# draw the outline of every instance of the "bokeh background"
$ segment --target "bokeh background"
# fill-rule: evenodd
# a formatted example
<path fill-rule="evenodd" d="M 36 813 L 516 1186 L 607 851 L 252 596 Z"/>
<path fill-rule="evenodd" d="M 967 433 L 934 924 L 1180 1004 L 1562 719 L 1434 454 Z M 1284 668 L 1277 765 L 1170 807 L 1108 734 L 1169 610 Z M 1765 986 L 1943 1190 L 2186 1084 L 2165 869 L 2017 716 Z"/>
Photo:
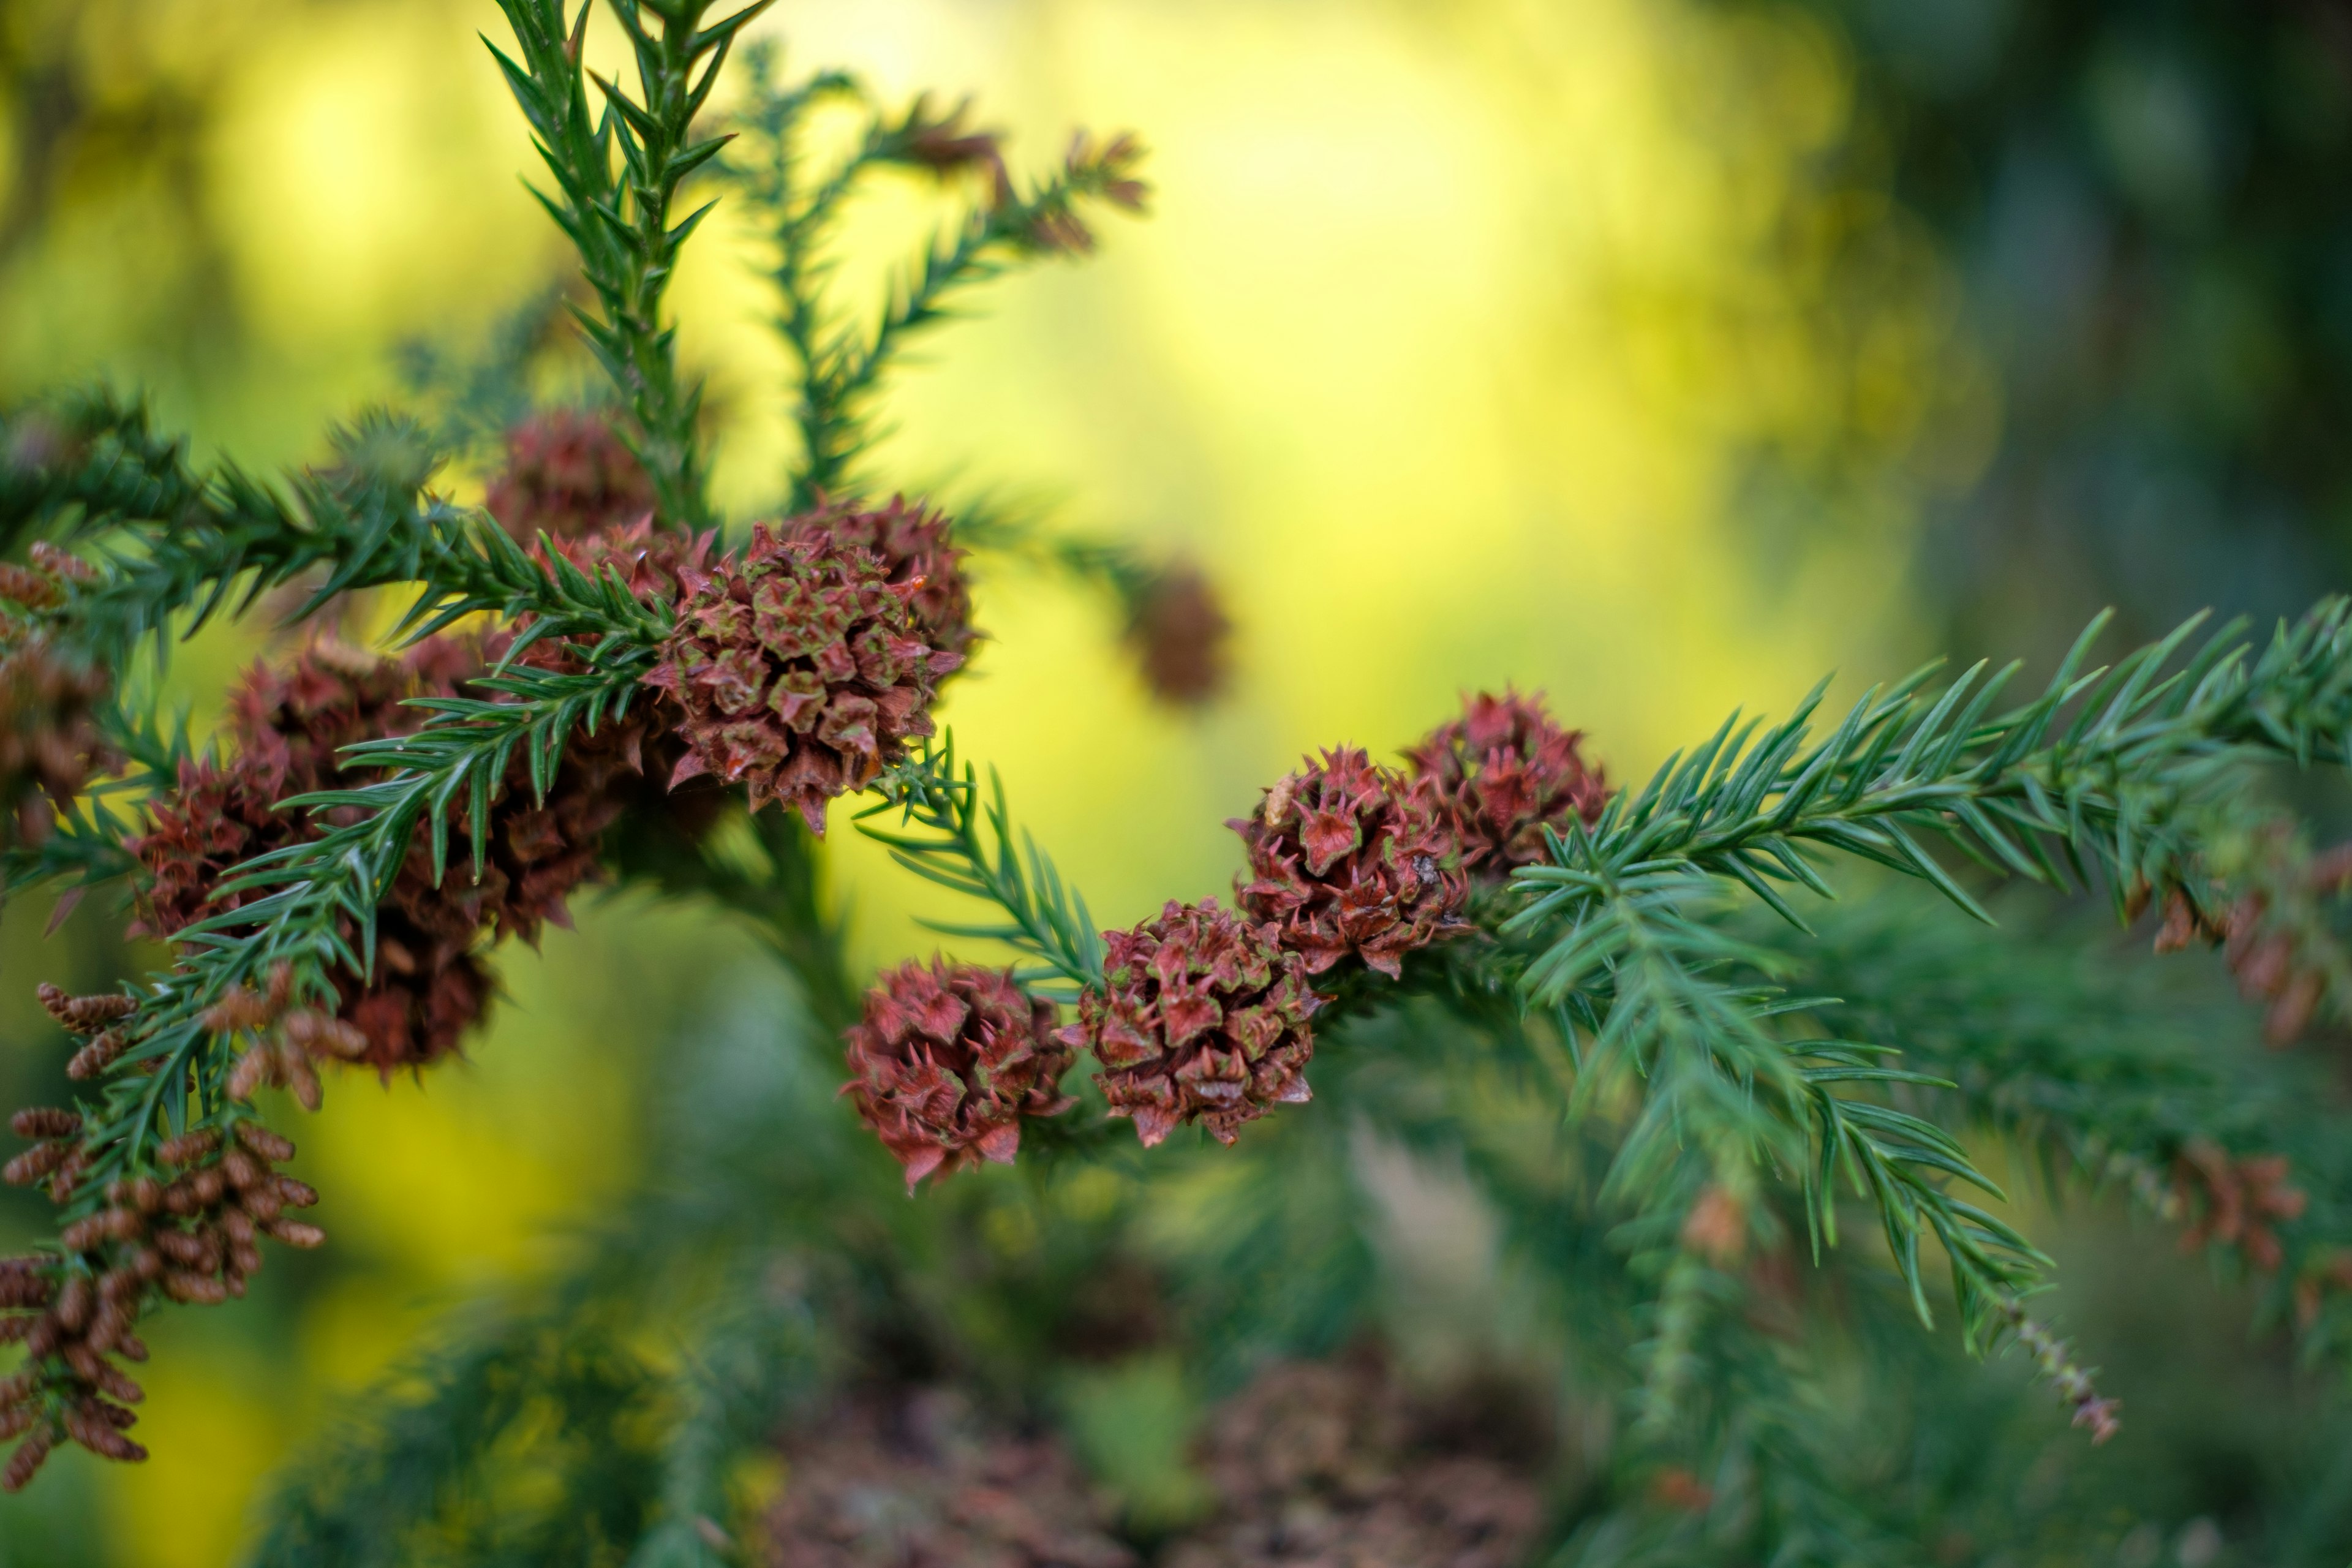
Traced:
<path fill-rule="evenodd" d="M 1620 776 L 1640 775 L 1738 704 L 1782 710 L 1831 668 L 1852 688 L 1938 651 L 2048 658 L 2102 604 L 2143 633 L 2200 606 L 2277 615 L 2343 584 L 2352 461 L 2352 22 L 2330 5 L 1950 0 L 784 0 L 764 22 L 794 66 L 845 65 L 892 94 L 969 95 L 1032 165 L 1056 156 L 1071 126 L 1138 129 L 1152 147 L 1150 220 L 1108 222 L 1102 255 L 996 285 L 896 388 L 884 463 L 908 484 L 1013 497 L 1077 528 L 1202 561 L 1239 625 L 1233 693 L 1197 715 L 1146 702 L 1103 604 L 1008 566 L 982 589 L 990 645 L 941 717 L 986 758 L 1108 923 L 1221 889 L 1239 858 L 1222 824 L 1310 744 L 1397 746 L 1479 685 L 1541 688 Z M 325 422 L 398 394 L 402 342 L 463 347 L 567 270 L 560 238 L 524 191 L 530 148 L 478 34 L 503 35 L 488 0 L 0 0 L 0 401 L 91 377 L 147 391 L 165 425 L 263 469 L 322 458 Z M 251 1301 L 159 1326 L 142 1468 L 111 1470 L 68 1455 L 31 1497 L 0 1500 L 0 1563 L 215 1564 L 232 1561 L 263 1479 L 444 1310 L 544 1268 L 564 1233 L 639 1178 L 648 1095 L 681 1033 L 758 1016 L 775 982 L 746 940 L 697 911 L 618 896 L 580 909 L 579 930 L 501 959 L 509 999 L 467 1063 L 418 1084 L 342 1080 L 303 1140 L 334 1246 L 275 1262 Z M 2194 1268 L 2100 1304 L 2101 1267 L 2147 1268 L 2162 1237 L 2093 1226 L 2083 1320 L 2156 1358 L 2211 1360 L 2210 1396 L 2178 1417 L 2210 1451 L 2159 1450 L 2189 1489 L 2128 1568 L 2206 1568 L 2238 1510 L 2269 1506 L 2282 1444 L 2312 1403 Z M 711 382 L 720 499 L 740 521 L 778 490 L 787 423 L 752 237 L 719 211 L 676 286 L 683 356 Z M 31 1001 L 37 980 L 98 984 L 131 962 L 95 906 L 50 935 L 30 900 L 0 920 L 0 1097 L 19 1103 L 58 1079 L 65 1046 Z M 858 953 L 877 962 L 923 950 L 918 889 L 845 833 L 836 853 Z M 179 668 L 199 725 L 254 640 L 208 634 Z M 862 213 L 859 230 L 890 253 L 933 212 L 915 199 Z M 0 1211 L 11 1242 L 39 1218 L 22 1204 Z"/>

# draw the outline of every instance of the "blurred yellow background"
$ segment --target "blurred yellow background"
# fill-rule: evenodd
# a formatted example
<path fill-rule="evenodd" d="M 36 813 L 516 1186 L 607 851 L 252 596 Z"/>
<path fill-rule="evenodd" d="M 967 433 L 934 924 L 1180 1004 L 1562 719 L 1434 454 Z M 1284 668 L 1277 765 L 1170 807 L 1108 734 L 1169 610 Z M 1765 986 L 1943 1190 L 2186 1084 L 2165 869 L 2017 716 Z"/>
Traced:
<path fill-rule="evenodd" d="M 1975 476 L 1994 442 L 1998 399 L 1936 251 L 1875 188 L 1841 46 L 1795 13 L 1725 16 L 1681 0 L 874 0 L 856 5 L 784 3 L 758 29 L 784 38 L 788 69 L 846 66 L 892 96 L 971 94 L 1023 167 L 1055 159 L 1071 127 L 1139 130 L 1152 150 L 1150 221 L 1105 220 L 1103 254 L 992 287 L 975 320 L 935 334 L 890 401 L 885 470 L 908 483 L 1047 498 L 1066 525 L 1192 554 L 1213 570 L 1239 625 L 1237 688 L 1201 716 L 1150 707 L 1100 605 L 1011 568 L 985 568 L 981 622 L 993 637 L 941 713 L 967 752 L 1002 766 L 1016 808 L 1109 923 L 1223 888 L 1239 858 L 1222 825 L 1307 747 L 1349 742 L 1391 752 L 1480 685 L 1541 688 L 1620 777 L 1641 774 L 1739 703 L 1784 710 L 1825 668 L 1882 674 L 1913 659 L 1901 586 L 1922 507 Z M 48 220 L 0 245 L 0 395 L 96 375 L 152 387 L 164 422 L 259 468 L 318 458 L 325 422 L 394 390 L 389 346 L 412 333 L 461 341 L 565 267 L 560 239 L 521 187 L 538 170 L 478 33 L 505 36 L 487 0 L 92 0 L 14 6 L 7 25 L 79 51 L 96 89 L 160 111 L 121 116 L 135 144 L 48 196 Z M 257 1484 L 445 1306 L 530 1270 L 566 1225 L 637 1175 L 635 1100 L 681 1001 L 749 984 L 758 958 L 701 914 L 624 897 L 581 910 L 580 931 L 500 958 L 510 998 L 468 1061 L 417 1085 L 342 1081 L 303 1140 L 333 1241 L 293 1333 L 260 1335 L 252 1306 L 176 1315 L 157 1332 L 143 1468 L 59 1460 L 58 1485 L 0 1502 L 0 1563 L 30 1562 L 37 1516 L 102 1560 L 174 1568 L 231 1560 Z M 718 493 L 739 522 L 776 491 L 789 428 L 751 234 L 720 215 L 700 237 L 674 293 L 688 365 L 709 375 L 719 418 Z M 938 902 L 838 825 L 834 838 L 861 960 L 928 948 L 911 916 Z M 7 914 L 9 1051 L 58 1051 L 24 994 L 47 974 L 37 908 Z M 218 689 L 250 646 L 208 637 L 183 667 L 190 689 Z M 889 248 L 935 209 L 912 195 L 854 231 Z M 1775 524 L 1772 475 L 1798 475 L 1827 521 Z"/>

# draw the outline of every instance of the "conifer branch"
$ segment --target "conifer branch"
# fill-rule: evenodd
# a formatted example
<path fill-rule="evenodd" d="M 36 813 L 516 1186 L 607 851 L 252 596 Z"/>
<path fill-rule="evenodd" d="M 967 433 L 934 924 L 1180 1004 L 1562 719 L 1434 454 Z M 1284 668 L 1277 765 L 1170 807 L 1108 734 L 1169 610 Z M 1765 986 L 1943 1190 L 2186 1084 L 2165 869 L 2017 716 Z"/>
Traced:
<path fill-rule="evenodd" d="M 93 796 L 78 803 L 75 809 L 60 813 L 52 829 L 36 843 L 10 842 L 0 853 L 0 894 L 8 894 L 68 879 L 73 886 L 65 896 L 131 873 L 136 866 L 125 845 L 136 831 L 135 823 L 112 808 L 103 798 Z M 68 908 L 52 918 L 61 920 Z"/>
<path fill-rule="evenodd" d="M 1808 749 L 1809 723 L 1824 689 L 1817 687 L 1786 722 L 1766 729 L 1733 715 L 1703 747 L 1668 760 L 1640 795 L 1615 797 L 1589 832 L 1579 824 L 1555 847 L 1554 864 L 1521 868 L 1514 880 L 1534 897 L 1509 929 L 1557 932 L 1526 977 L 1533 999 L 1558 1002 L 1579 970 L 1579 921 L 1612 877 L 1686 868 L 1741 884 L 1786 918 L 1801 924 L 1780 888 L 1831 894 L 1807 852 L 1837 849 L 1926 879 L 1973 915 L 1988 917 L 1921 840 L 1943 838 L 1994 871 L 2053 883 L 2103 880 L 2120 905 L 2136 887 L 2176 879 L 2194 851 L 2187 813 L 2247 760 L 2352 758 L 2352 604 L 2328 599 L 2254 658 L 2231 623 L 2172 674 L 2163 668 L 2200 626 L 2201 616 L 2105 670 L 2077 676 L 2105 616 L 2087 628 L 2036 701 L 1989 718 L 2016 664 L 1980 682 L 1981 663 L 1935 697 L 1924 693 L 1932 664 L 1884 692 L 1867 692 L 1829 738 Z"/>
<path fill-rule="evenodd" d="M 345 592 L 408 582 L 421 588 L 402 628 L 420 637 L 473 613 L 533 617 L 532 637 L 621 636 L 654 642 L 667 629 L 665 611 L 639 601 L 610 574 L 591 578 L 560 559 L 545 568 L 478 511 L 449 506 L 423 489 L 437 458 L 414 422 L 372 414 L 335 435 L 336 464 L 291 476 L 285 494 L 227 463 L 203 474 L 187 465 L 184 443 L 153 437 L 144 409 L 92 398 L 76 447 L 0 498 L 0 524 L 98 537 L 91 581 L 67 584 L 63 604 L 40 613 L 91 651 L 117 655 L 149 638 L 163 649 L 175 632 L 188 636 L 223 611 L 240 616 L 264 594 L 320 570 L 326 574 L 294 619 Z"/>
<path fill-rule="evenodd" d="M 634 99 L 614 83 L 595 78 L 603 111 L 593 110 L 581 51 L 591 0 L 567 26 L 564 0 L 499 0 L 522 57 L 520 62 L 490 45 L 555 184 L 555 194 L 533 193 L 580 253 L 584 275 L 598 299 L 596 312 L 573 308 L 584 337 L 633 416 L 632 447 L 653 479 L 662 515 L 677 525 L 700 530 L 710 522 L 705 468 L 697 434 L 702 389 L 682 381 L 676 362 L 675 327 L 662 322 L 662 305 L 681 247 L 710 210 L 708 205 L 672 221 L 681 186 L 721 149 L 726 138 L 695 138 L 693 129 L 737 36 L 771 1 L 756 0 L 722 20 L 704 25 L 710 0 L 610 0 L 632 49 L 640 91 Z"/>
<path fill-rule="evenodd" d="M 959 293 L 1045 256 L 1085 252 L 1094 242 L 1077 210 L 1091 201 L 1139 208 L 1146 192 L 1134 174 L 1141 149 L 1124 136 L 1100 146 L 1079 137 L 1062 165 L 1022 195 L 1007 173 L 994 134 L 965 127 L 963 107 L 940 114 L 922 97 L 895 116 L 880 111 L 861 84 L 840 73 L 821 73 L 788 89 L 776 84 L 772 53 L 753 52 L 750 101 L 737 118 L 750 143 L 747 152 L 719 165 L 769 227 L 777 249 L 769 275 L 780 302 L 775 325 L 800 364 L 797 415 L 803 450 L 792 480 L 791 510 L 858 489 L 853 465 L 870 442 L 872 404 L 905 339 L 952 315 L 950 301 Z M 985 194 L 961 221 L 936 237 L 871 321 L 834 303 L 827 291 L 833 269 L 823 247 L 847 200 L 867 174 L 887 167 L 915 169 L 943 177 L 970 171 L 985 178 Z M 866 109 L 866 132 L 847 158 L 822 179 L 805 179 L 800 133 L 811 110 L 838 101 L 856 101 Z"/>
<path fill-rule="evenodd" d="M 1717 899 L 1717 883 L 1690 868 L 1660 868 L 1633 875 L 1601 893 L 1549 971 L 1564 994 L 1581 994 L 1594 1027 L 1564 1109 L 1575 1120 L 1623 1085 L 1640 1089 L 1601 1192 L 1603 1200 L 1630 1201 L 1687 1240 L 1692 1205 L 1706 1193 L 1675 1174 L 1690 1156 L 1704 1163 L 1707 1184 L 1739 1224 L 1762 1181 L 1775 1171 L 1798 1175 L 1815 1253 L 1837 1241 L 1835 1187 L 1841 1174 L 1876 1210 L 1893 1261 L 1924 1324 L 1934 1322 L 1918 1261 L 1923 1232 L 1943 1246 L 1969 1342 L 1981 1344 L 2015 1291 L 2032 1287 L 2047 1260 L 2007 1224 L 1950 1192 L 1954 1181 L 2003 1197 L 1947 1132 L 1919 1117 L 1843 1094 L 1837 1085 L 1941 1084 L 1942 1080 L 1885 1065 L 1893 1048 L 1837 1039 L 1783 1037 L 1774 1021 L 1823 1005 L 1727 977 L 1743 970 L 1773 977 L 1790 965 L 1696 915 Z M 1667 1421 L 1706 1279 L 1696 1259 L 1669 1263 L 1647 1394 L 1653 1426 Z"/>
<path fill-rule="evenodd" d="M 1169 568 L 1120 541 L 1055 531 L 1017 509 L 999 504 L 993 498 L 983 494 L 951 505 L 958 543 L 975 552 L 1006 557 L 1110 597 L 1125 619 L 1131 621 Z"/>
<path fill-rule="evenodd" d="M 983 799 L 971 763 L 958 768 L 951 733 L 940 745 L 887 771 L 873 788 L 883 798 L 854 818 L 860 832 L 888 847 L 894 861 L 927 880 L 997 906 L 1007 917 L 1003 924 L 966 925 L 923 921 L 943 934 L 1003 942 L 1040 963 L 1020 973 L 1024 984 L 1054 977 L 1079 988 L 1103 984 L 1103 945 L 1082 896 L 1065 883 L 1052 863 L 1024 831 L 1016 844 L 1001 780 L 992 769 L 990 792 Z M 928 837 L 868 825 L 872 819 L 895 811 L 902 826 L 920 827 Z"/>
<path fill-rule="evenodd" d="M 127 1047 L 113 1062 L 103 1114 L 92 1120 L 88 1138 L 93 1177 L 66 1213 L 68 1220 L 100 1205 L 105 1182 L 138 1165 L 156 1140 L 234 1112 L 226 1089 L 235 1032 L 222 1033 L 213 1010 L 223 998 L 244 990 L 265 991 L 283 965 L 297 1004 L 335 1006 L 331 970 L 373 973 L 376 906 L 408 857 L 419 822 L 425 822 L 435 879 L 448 873 L 451 818 L 466 813 L 476 875 L 483 863 L 489 800 L 519 749 L 527 759 L 533 790 L 543 796 L 573 728 L 619 717 L 651 658 L 650 649 L 604 646 L 581 674 L 516 668 L 477 682 L 511 700 L 418 700 L 436 715 L 415 734 L 353 746 L 348 766 L 394 769 L 380 783 L 294 798 L 286 808 L 354 809 L 356 820 L 236 868 L 217 893 L 257 892 L 261 896 L 177 931 L 181 965 L 152 982 L 126 1033 Z"/>

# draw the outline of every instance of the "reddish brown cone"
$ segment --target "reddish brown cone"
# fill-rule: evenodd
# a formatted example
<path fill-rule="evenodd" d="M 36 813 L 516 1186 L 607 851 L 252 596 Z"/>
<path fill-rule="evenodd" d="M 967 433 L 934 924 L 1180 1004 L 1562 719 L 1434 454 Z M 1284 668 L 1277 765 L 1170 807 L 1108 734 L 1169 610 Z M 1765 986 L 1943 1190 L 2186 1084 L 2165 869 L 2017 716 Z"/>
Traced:
<path fill-rule="evenodd" d="M 1107 933 L 1106 987 L 1081 994 L 1078 1022 L 1056 1037 L 1071 1047 L 1089 1049 L 1102 1065 L 1097 1079 L 1115 1115 L 1131 1117 L 1144 1146 L 1157 1145 L 1177 1126 L 1197 1121 L 1223 1142 L 1231 1143 L 1239 1126 L 1280 1103 L 1300 1103 L 1311 1098 L 1303 1075 L 1314 1049 L 1308 1021 L 1323 1000 L 1308 988 L 1305 959 L 1278 946 L 1273 926 L 1255 929 L 1211 900 L 1192 907 L 1170 902 L 1159 917 L 1130 931 Z"/>
<path fill-rule="evenodd" d="M 561 542 L 624 526 L 649 517 L 655 503 L 654 487 L 640 463 L 603 415 L 583 410 L 557 409 L 536 414 L 508 433 L 506 467 L 488 486 L 485 507 L 509 533 L 528 545 L 542 532 Z"/>
<path fill-rule="evenodd" d="M 1056 1115 L 1075 1103 L 1057 1089 L 1076 1053 L 1054 1037 L 1055 1007 L 1023 992 L 1009 973 L 961 964 L 947 966 L 935 959 L 929 968 L 913 962 L 885 975 L 865 996 L 863 1021 L 846 1031 L 847 1062 L 856 1076 L 842 1090 L 904 1169 L 908 1188 L 933 1173 L 950 1173 L 985 1160 L 1010 1164 L 1018 1151 L 1022 1117 Z"/>
<path fill-rule="evenodd" d="M 199 920 L 238 908 L 268 889 L 215 892 L 232 868 L 258 855 L 316 837 L 320 827 L 305 810 L 278 811 L 278 800 L 365 781 L 373 773 L 343 774 L 335 752 L 353 742 L 414 733 L 427 716 L 403 700 L 420 695 L 450 695 L 478 666 L 478 655 L 463 644 L 436 638 L 394 661 L 330 642 L 312 644 L 283 670 L 257 665 L 231 698 L 228 730 L 234 747 L 224 759 L 184 763 L 176 794 L 150 803 L 150 830 L 130 846 L 150 874 L 140 899 L 140 931 L 165 938 Z M 488 1003 L 492 985 L 475 952 L 481 901 L 456 867 L 442 888 L 435 888 L 421 825 L 418 842 L 379 910 L 374 983 L 339 970 L 334 975 L 341 1016 L 369 1037 L 368 1061 L 385 1072 L 430 1061 L 450 1051 Z"/>
<path fill-rule="evenodd" d="M 680 572 L 707 572 L 709 552 L 719 538 L 715 531 L 695 534 L 677 529 L 657 527 L 648 513 L 627 523 L 601 528 L 588 532 L 553 538 L 558 552 L 583 573 L 594 575 L 609 566 L 638 598 L 669 603 L 680 596 Z M 536 538 L 529 545 L 530 553 L 544 566 L 547 563 L 541 543 Z"/>
<path fill-rule="evenodd" d="M 784 535 L 870 552 L 880 563 L 886 581 L 901 589 L 921 636 L 936 648 L 962 655 L 973 637 L 970 589 L 959 563 L 963 553 L 950 542 L 950 523 L 942 514 L 895 496 L 886 506 L 864 510 L 851 503 L 831 503 L 790 520 L 783 526 Z"/>
<path fill-rule="evenodd" d="M 718 787 L 669 794 L 668 782 L 687 753 L 686 742 L 678 732 L 683 710 L 667 691 L 639 690 L 623 715 L 606 717 L 593 734 L 576 731 L 566 747 L 564 766 L 549 798 L 552 807 L 570 795 L 595 802 L 604 818 L 663 814 L 691 837 L 707 827 L 724 798 Z M 559 552 L 579 569 L 593 574 L 609 567 L 638 598 L 670 604 L 679 598 L 681 574 L 704 572 L 718 535 L 656 527 L 649 515 L 627 525 L 556 542 Z M 587 668 L 571 642 L 542 638 L 525 651 L 519 662 L 535 668 L 574 672 Z M 489 642 L 484 657 L 493 663 L 504 654 L 505 638 Z M 546 563 L 536 542 L 530 552 Z"/>
<path fill-rule="evenodd" d="M 910 605 L 920 588 L 911 581 L 895 584 L 876 554 L 786 525 L 778 530 L 757 524 L 745 552 L 721 561 L 712 574 L 688 570 L 677 625 L 647 684 L 672 694 L 681 706 L 687 753 L 671 776 L 674 784 L 705 773 L 748 785 L 752 808 L 777 800 L 800 810 L 814 832 L 822 835 L 825 802 L 866 784 L 934 728 L 928 709 L 939 678 L 961 665 L 961 654 L 931 645 Z"/>
<path fill-rule="evenodd" d="M 68 805 L 94 776 L 121 766 L 121 759 L 99 732 L 90 710 L 105 697 L 110 685 L 103 672 L 58 650 L 47 637 L 0 621 L 0 846 L 39 844 L 50 833 L 54 809 Z M 25 568 L 9 569 L 43 584 L 49 579 Z"/>
<path fill-rule="evenodd" d="M 1545 828 L 1563 829 L 1571 819 L 1596 821 L 1611 794 L 1600 769 L 1587 769 L 1579 752 L 1581 732 L 1563 730 L 1547 713 L 1540 695 L 1525 699 L 1507 689 L 1500 698 L 1483 692 L 1466 700 L 1463 718 L 1441 726 L 1408 752 L 1414 790 L 1432 799 L 1460 836 L 1464 868 L 1497 875 L 1546 858 Z"/>
<path fill-rule="evenodd" d="M 376 973 L 373 982 L 338 971 L 339 1015 L 367 1036 L 366 1061 L 387 1072 L 445 1056 L 484 1012 L 493 986 L 478 953 L 485 938 L 536 940 L 545 923 L 568 923 L 567 898 L 597 873 L 597 840 L 616 817 L 647 727 L 643 718 L 609 723 L 567 752 L 544 802 L 532 802 L 526 759 L 515 757 L 494 796 L 480 877 L 474 877 L 462 813 L 450 824 L 451 864 L 436 884 L 426 829 L 421 823 L 402 869 L 378 908 Z M 151 830 L 131 846 L 150 872 L 140 911 L 145 932 L 167 937 L 197 920 L 239 907 L 258 892 L 215 893 L 228 869 L 254 856 L 313 837 L 320 827 L 306 812 L 276 810 L 278 800 L 366 780 L 372 772 L 344 773 L 337 751 L 358 741 L 412 733 L 426 717 L 405 698 L 452 694 L 483 667 L 481 651 L 461 639 L 432 638 L 394 661 L 334 643 L 314 643 L 284 669 L 257 667 L 231 699 L 229 756 L 188 765 L 174 795 L 151 803 Z M 564 658 L 563 649 L 552 644 L 529 650 L 532 662 Z M 327 814 L 338 825 L 351 814 Z"/>
<path fill-rule="evenodd" d="M 1228 642 L 1233 626 L 1210 580 L 1195 567 L 1179 563 L 1161 570 L 1134 600 L 1127 630 L 1128 640 L 1136 652 L 1146 684 L 1156 698 L 1177 706 L 1198 706 L 1222 694 L 1230 676 Z"/>
<path fill-rule="evenodd" d="M 1303 956 L 1308 974 L 1319 973 L 1352 955 L 1393 979 L 1401 973 L 1402 955 L 1458 927 L 1457 912 L 1468 891 L 1458 845 L 1433 801 L 1412 793 L 1395 772 L 1374 766 L 1361 750 L 1341 747 L 1268 788 L 1257 816 L 1228 822 L 1248 847 L 1249 871 L 1236 882 L 1236 902 L 1251 919 L 1277 927 L 1281 944 Z"/>

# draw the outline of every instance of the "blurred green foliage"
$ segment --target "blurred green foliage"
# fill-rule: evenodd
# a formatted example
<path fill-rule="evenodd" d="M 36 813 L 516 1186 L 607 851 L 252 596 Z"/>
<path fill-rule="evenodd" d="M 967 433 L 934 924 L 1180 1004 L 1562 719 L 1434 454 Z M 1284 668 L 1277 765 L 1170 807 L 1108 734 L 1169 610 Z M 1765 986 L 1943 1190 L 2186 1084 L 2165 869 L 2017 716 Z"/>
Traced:
<path fill-rule="evenodd" d="M 1847 42 L 1864 133 L 1842 151 L 1928 224 L 1966 283 L 1972 335 L 1995 360 L 2005 403 L 2001 441 L 1981 480 L 1938 510 L 1919 574 L 1972 651 L 2011 647 L 2021 633 L 2047 639 L 2100 604 L 2118 603 L 2136 629 L 2155 629 L 2200 606 L 2291 615 L 2316 584 L 2340 581 L 2352 559 L 2352 459 L 2340 435 L 2352 401 L 2352 25 L 2335 6 L 2081 1 L 2048 5 L 1942 0 L 1821 0 L 1807 6 Z"/>

